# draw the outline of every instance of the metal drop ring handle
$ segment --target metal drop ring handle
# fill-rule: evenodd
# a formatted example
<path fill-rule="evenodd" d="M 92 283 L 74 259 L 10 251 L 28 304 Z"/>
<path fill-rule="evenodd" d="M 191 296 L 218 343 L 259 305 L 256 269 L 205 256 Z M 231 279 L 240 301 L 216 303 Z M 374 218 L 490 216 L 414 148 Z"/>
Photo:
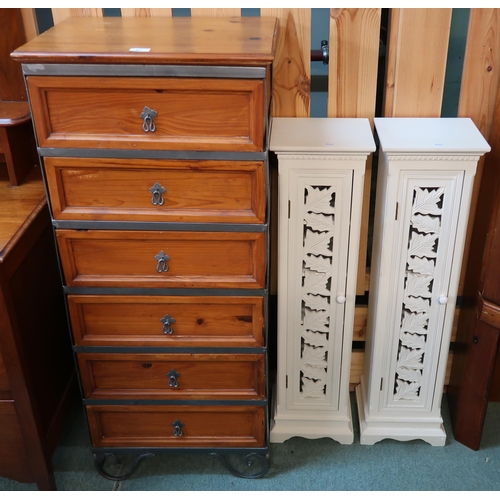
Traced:
<path fill-rule="evenodd" d="M 152 196 L 151 201 L 152 205 L 157 206 L 157 205 L 161 206 L 163 205 L 165 200 L 164 201 L 163 195 L 166 191 L 166 189 L 157 182 L 148 190 L 152 193 Z"/>
<path fill-rule="evenodd" d="M 174 332 L 174 328 L 173 330 L 172 324 L 176 322 L 176 320 L 168 315 L 168 314 L 165 316 L 160 320 L 163 324 L 162 330 L 164 334 L 172 335 Z"/>
<path fill-rule="evenodd" d="M 145 106 L 143 111 L 140 116 L 143 120 L 142 129 L 143 127 L 144 132 L 155 132 L 156 128 L 154 121 L 158 113 L 154 110 L 146 106 Z"/>
<path fill-rule="evenodd" d="M 162 251 L 160 253 L 155 256 L 155 258 L 157 261 L 156 271 L 160 273 L 163 272 L 167 272 L 169 268 L 167 263 L 170 259 L 171 258 Z"/>
<path fill-rule="evenodd" d="M 172 387 L 177 388 L 179 385 L 179 383 L 177 379 L 181 376 L 176 370 L 172 369 L 167 375 L 167 376 L 169 379 L 168 383 L 169 387 Z"/>
<path fill-rule="evenodd" d="M 173 435 L 179 437 L 183 435 L 182 428 L 185 424 L 180 421 L 181 420 L 177 420 L 173 422 L 172 424 L 173 428 L 174 426 Z"/>

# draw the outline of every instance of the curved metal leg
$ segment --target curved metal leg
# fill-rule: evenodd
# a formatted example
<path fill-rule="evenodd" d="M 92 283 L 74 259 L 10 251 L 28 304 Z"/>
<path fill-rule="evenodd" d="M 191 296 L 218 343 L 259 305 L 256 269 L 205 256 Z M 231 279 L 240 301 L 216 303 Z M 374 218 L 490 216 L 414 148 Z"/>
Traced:
<path fill-rule="evenodd" d="M 155 454 L 147 453 L 137 456 L 129 471 L 125 474 L 121 476 L 113 476 L 104 471 L 104 463 L 108 457 L 116 464 L 120 463 L 119 462 L 119 458 L 114 454 L 110 453 L 103 453 L 101 454 L 94 454 L 94 463 L 97 470 L 101 475 L 107 479 L 115 481 L 120 481 L 124 480 L 128 478 L 134 473 L 142 459 L 154 456 Z"/>
<path fill-rule="evenodd" d="M 251 453 L 244 457 L 247 467 L 252 467 L 256 460 L 261 467 L 261 470 L 255 473 L 247 474 L 241 472 L 235 468 L 222 456 L 215 452 L 214 452 L 209 455 L 216 458 L 233 474 L 238 477 L 249 479 L 254 479 L 262 477 L 268 472 L 269 468 L 269 461 L 268 456 L 260 455 L 256 453 Z"/>

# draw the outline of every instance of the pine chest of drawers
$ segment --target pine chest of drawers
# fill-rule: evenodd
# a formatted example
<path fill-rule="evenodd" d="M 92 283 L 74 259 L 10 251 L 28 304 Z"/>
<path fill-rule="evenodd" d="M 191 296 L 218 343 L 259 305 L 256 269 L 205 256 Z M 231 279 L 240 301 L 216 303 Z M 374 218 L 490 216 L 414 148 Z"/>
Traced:
<path fill-rule="evenodd" d="M 267 472 L 268 434 L 267 344 L 268 223 L 269 199 L 267 140 L 276 21 L 272 18 L 70 18 L 12 53 L 23 65 L 58 249 L 75 356 L 96 464 L 101 468 L 105 454 L 134 453 L 139 455 L 188 449 L 221 457 L 224 452 L 250 456 Z"/>

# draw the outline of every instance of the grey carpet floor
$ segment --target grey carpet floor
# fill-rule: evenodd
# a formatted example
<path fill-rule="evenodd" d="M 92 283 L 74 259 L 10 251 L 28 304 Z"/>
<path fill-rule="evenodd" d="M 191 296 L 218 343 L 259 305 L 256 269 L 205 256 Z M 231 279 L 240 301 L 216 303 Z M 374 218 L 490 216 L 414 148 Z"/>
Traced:
<path fill-rule="evenodd" d="M 341 445 L 328 438 L 313 440 L 295 437 L 282 444 L 272 444 L 270 450 L 270 471 L 261 479 L 243 479 L 234 476 L 213 457 L 198 455 L 160 455 L 143 460 L 134 474 L 125 481 L 111 481 L 100 476 L 95 470 L 81 406 L 75 405 L 53 458 L 56 480 L 59 491 L 307 491 L 500 491 L 500 403 L 489 403 L 480 451 L 473 451 L 454 440 L 445 394 L 443 398 L 442 411 L 448 438 L 445 447 L 434 447 L 420 440 L 405 442 L 384 440 L 371 446 L 360 445 L 356 401 L 351 393 L 355 436 L 353 445 Z M 0 478 L 0 491 L 23 491 L 36 490 L 36 486 Z M 118 474 L 121 466 L 125 470 L 128 464 L 116 465 Z"/>

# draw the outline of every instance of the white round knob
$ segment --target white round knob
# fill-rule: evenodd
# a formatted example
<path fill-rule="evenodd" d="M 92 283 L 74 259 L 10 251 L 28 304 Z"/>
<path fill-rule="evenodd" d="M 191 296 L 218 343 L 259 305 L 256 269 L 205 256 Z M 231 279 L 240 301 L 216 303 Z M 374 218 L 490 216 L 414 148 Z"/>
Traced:
<path fill-rule="evenodd" d="M 439 304 L 446 304 L 448 301 L 448 297 L 444 295 L 440 296 L 438 300 Z"/>
<path fill-rule="evenodd" d="M 340 295 L 336 297 L 336 301 L 338 304 L 342 304 L 346 302 L 346 297 L 342 295 Z"/>

